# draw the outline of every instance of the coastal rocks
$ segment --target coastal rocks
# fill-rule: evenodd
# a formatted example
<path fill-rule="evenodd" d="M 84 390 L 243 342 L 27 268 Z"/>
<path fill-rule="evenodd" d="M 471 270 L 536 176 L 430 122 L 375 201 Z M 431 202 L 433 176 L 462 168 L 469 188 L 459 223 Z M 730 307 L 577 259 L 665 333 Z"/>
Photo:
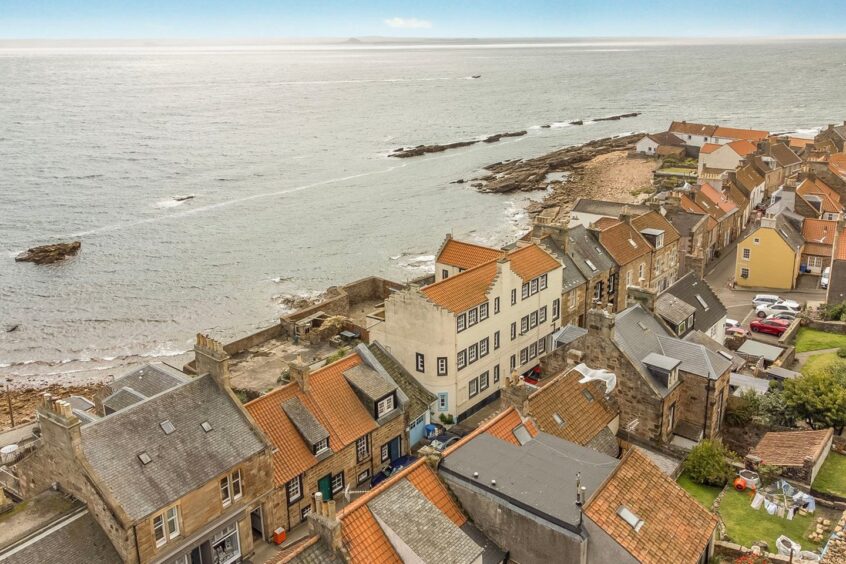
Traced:
<path fill-rule="evenodd" d="M 52 264 L 63 260 L 69 256 L 77 255 L 82 245 L 80 241 L 73 242 L 51 244 L 31 248 L 15 257 L 15 261 L 20 262 L 31 262 L 40 265 Z"/>
<path fill-rule="evenodd" d="M 477 139 L 472 141 L 466 141 L 458 142 L 442 145 L 421 145 L 411 148 L 399 148 L 389 155 L 391 157 L 402 158 L 406 158 L 418 156 L 425 154 L 442 152 L 451 149 L 469 146 L 478 143 Z"/>
<path fill-rule="evenodd" d="M 497 193 L 543 190 L 560 183 L 549 180 L 549 173 L 571 173 L 585 163 L 600 155 L 614 151 L 631 149 L 634 143 L 643 134 L 634 134 L 625 136 L 599 139 L 577 146 L 564 148 L 536 158 L 495 163 L 484 168 L 491 174 L 472 179 L 472 185 L 482 192 Z"/>
<path fill-rule="evenodd" d="M 569 122 L 570 125 L 573 125 L 580 126 L 584 124 L 584 121 L 582 120 L 577 120 Z"/>
<path fill-rule="evenodd" d="M 521 131 L 501 133 L 494 135 L 490 136 L 483 140 L 484 143 L 493 143 L 498 141 L 503 138 L 512 137 L 519 137 L 527 134 L 527 130 L 521 130 Z"/>
<path fill-rule="evenodd" d="M 630 113 L 620 114 L 602 118 L 597 118 L 593 121 L 614 121 L 619 120 L 624 118 L 637 117 L 641 112 L 632 112 Z"/>

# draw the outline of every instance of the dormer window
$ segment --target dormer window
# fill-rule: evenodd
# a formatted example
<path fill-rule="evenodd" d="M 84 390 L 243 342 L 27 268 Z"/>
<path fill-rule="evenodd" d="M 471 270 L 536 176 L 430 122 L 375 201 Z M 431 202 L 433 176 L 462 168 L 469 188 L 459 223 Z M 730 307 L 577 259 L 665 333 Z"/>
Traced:
<path fill-rule="evenodd" d="M 377 419 L 388 413 L 394 409 L 395 405 L 394 394 L 390 394 L 381 400 L 377 404 Z"/>
<path fill-rule="evenodd" d="M 637 515 L 625 506 L 620 506 L 617 513 L 624 521 L 633 528 L 635 532 L 639 532 L 644 524 L 644 520 Z"/>
<path fill-rule="evenodd" d="M 322 439 L 313 445 L 313 454 L 317 455 L 321 454 L 329 450 L 329 437 Z"/>

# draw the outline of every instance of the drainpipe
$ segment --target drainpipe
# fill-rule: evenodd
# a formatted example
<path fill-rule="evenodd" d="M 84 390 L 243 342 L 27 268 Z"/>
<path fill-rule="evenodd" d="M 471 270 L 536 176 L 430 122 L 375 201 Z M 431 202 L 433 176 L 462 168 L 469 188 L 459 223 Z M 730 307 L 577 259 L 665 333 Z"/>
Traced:
<path fill-rule="evenodd" d="M 703 428 L 703 440 L 707 435 L 707 431 L 709 416 L 708 418 L 709 408 L 709 404 L 711 389 L 711 378 L 707 376 L 708 382 L 706 389 L 706 397 L 704 417 Z"/>

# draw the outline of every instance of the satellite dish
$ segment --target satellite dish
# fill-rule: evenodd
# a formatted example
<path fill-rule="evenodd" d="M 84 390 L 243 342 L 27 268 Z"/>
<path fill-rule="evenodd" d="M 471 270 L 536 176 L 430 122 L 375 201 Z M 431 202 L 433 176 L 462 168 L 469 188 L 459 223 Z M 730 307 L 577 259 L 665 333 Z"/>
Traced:
<path fill-rule="evenodd" d="M 605 383 L 606 387 L 606 395 L 610 393 L 616 386 L 616 375 L 613 373 L 605 369 L 591 369 L 585 363 L 580 363 L 573 368 L 584 376 L 578 382 L 583 384 L 592 381 L 601 381 Z"/>

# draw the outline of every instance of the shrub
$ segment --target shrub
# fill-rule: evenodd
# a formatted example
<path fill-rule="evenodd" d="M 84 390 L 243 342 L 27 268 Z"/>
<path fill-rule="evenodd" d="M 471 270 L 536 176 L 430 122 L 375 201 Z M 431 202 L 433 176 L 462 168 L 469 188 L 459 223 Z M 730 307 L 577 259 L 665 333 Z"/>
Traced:
<path fill-rule="evenodd" d="M 442 423 L 446 425 L 447 424 L 453 424 L 454 422 L 453 416 L 448 414 L 442 413 L 441 413 L 439 418 Z"/>
<path fill-rule="evenodd" d="M 761 479 L 761 485 L 766 486 L 774 482 L 781 474 L 781 468 L 775 466 L 762 463 L 758 467 L 756 471 Z"/>
<path fill-rule="evenodd" d="M 761 400 L 759 395 L 752 390 L 748 390 L 739 397 L 730 399 L 728 405 L 725 418 L 728 425 L 734 427 L 739 427 L 747 424 L 761 414 Z"/>
<path fill-rule="evenodd" d="M 839 304 L 835 304 L 828 307 L 825 316 L 827 320 L 840 321 L 846 321 L 846 301 Z"/>
<path fill-rule="evenodd" d="M 842 347 L 838 349 L 837 353 L 838 357 L 842 358 L 846 358 L 846 347 Z"/>
<path fill-rule="evenodd" d="M 693 448 L 683 464 L 684 470 L 694 482 L 700 484 L 721 487 L 733 477 L 733 471 L 728 459 L 733 458 L 733 453 L 720 443 L 712 440 L 703 440 Z"/>

